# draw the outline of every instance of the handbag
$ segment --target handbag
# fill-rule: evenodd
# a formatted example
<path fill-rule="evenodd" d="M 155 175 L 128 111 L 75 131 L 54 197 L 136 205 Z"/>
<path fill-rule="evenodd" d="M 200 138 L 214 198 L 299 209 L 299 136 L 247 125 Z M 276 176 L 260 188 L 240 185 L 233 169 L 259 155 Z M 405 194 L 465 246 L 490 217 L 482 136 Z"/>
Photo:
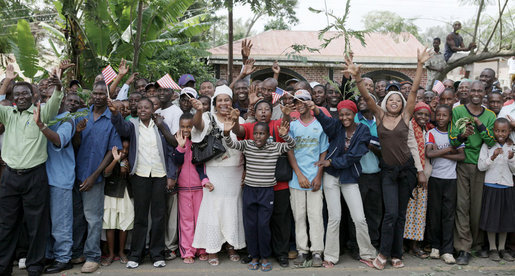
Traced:
<path fill-rule="evenodd" d="M 210 133 L 207 134 L 201 142 L 192 144 L 192 163 L 195 164 L 204 163 L 210 160 L 218 157 L 226 152 L 225 148 L 222 141 L 222 134 L 215 121 L 214 117 L 209 113 L 211 124 L 212 127 Z"/>
<path fill-rule="evenodd" d="M 287 153 L 283 153 L 285 154 L 280 155 L 278 159 L 276 164 L 275 175 L 276 181 L 281 182 L 286 182 L 292 180 L 293 170 L 289 162 Z M 277 140 L 275 132 L 275 126 L 273 129 L 273 135 L 274 141 L 278 141 Z"/>

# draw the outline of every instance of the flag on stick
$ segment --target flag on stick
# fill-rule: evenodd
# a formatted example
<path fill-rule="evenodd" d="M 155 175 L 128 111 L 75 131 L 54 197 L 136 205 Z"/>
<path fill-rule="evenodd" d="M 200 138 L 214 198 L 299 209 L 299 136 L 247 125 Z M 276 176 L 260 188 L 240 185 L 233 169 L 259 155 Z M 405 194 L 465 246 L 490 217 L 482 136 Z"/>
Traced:
<path fill-rule="evenodd" d="M 432 90 L 434 92 L 438 94 L 439 96 L 445 89 L 445 87 L 441 81 L 437 80 L 435 80 Z"/>
<path fill-rule="evenodd" d="M 181 87 L 176 83 L 175 82 L 168 73 L 167 74 L 158 80 L 157 82 L 160 86 L 161 87 L 166 88 L 170 88 L 176 90 L 181 90 Z"/>
<path fill-rule="evenodd" d="M 275 104 L 284 94 L 284 90 L 278 87 L 277 87 L 275 92 L 273 92 L 272 97 L 272 104 Z"/>
<path fill-rule="evenodd" d="M 109 64 L 107 67 L 106 67 L 102 70 L 102 74 L 104 78 L 104 80 L 107 86 L 111 82 L 116 78 L 117 74 L 114 70 Z"/>

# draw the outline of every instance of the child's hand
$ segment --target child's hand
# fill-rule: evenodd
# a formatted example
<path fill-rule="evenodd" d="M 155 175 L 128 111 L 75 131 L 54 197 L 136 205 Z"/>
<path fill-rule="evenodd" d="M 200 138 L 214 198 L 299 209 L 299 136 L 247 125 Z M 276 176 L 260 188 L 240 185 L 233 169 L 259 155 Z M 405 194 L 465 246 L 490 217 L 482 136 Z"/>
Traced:
<path fill-rule="evenodd" d="M 498 155 L 503 154 L 503 152 L 502 148 L 499 148 L 495 149 L 493 154 L 491 158 L 492 161 L 495 160 Z"/>
<path fill-rule="evenodd" d="M 118 162 L 121 158 L 121 152 L 119 152 L 117 146 L 113 146 L 112 151 L 112 153 L 114 160 Z"/>
<path fill-rule="evenodd" d="M 192 106 L 196 111 L 201 112 L 202 112 L 203 109 L 203 105 L 201 101 L 199 100 L 194 98 L 190 98 L 189 100 L 192 105 Z"/>
<path fill-rule="evenodd" d="M 208 189 L 210 193 L 211 192 L 214 190 L 214 185 L 210 182 L 206 182 L 208 183 L 204 184 L 204 187 Z"/>
<path fill-rule="evenodd" d="M 322 181 L 321 177 L 317 177 L 319 176 L 315 177 L 311 183 L 312 191 L 314 192 L 319 190 L 321 186 L 322 182 L 320 181 Z"/>
<path fill-rule="evenodd" d="M 179 147 L 184 148 L 186 143 L 186 139 L 183 134 L 182 131 L 178 131 L 175 135 L 175 137 L 177 141 Z"/>
<path fill-rule="evenodd" d="M 330 160 L 321 160 L 323 161 L 319 161 L 315 162 L 315 166 L 322 167 L 329 167 L 331 163 Z"/>
<path fill-rule="evenodd" d="M 298 177 L 299 184 L 301 188 L 308 189 L 311 187 L 309 180 L 302 174 L 301 173 Z"/>
<path fill-rule="evenodd" d="M 510 150 L 508 153 L 508 159 L 512 159 L 514 156 L 514 152 Z"/>
<path fill-rule="evenodd" d="M 288 116 L 289 116 L 292 110 L 290 107 L 282 105 L 280 105 L 280 108 L 283 114 L 283 115 Z"/>
<path fill-rule="evenodd" d="M 224 136 L 229 136 L 230 133 L 235 124 L 235 122 L 229 119 L 224 122 L 224 131 L 223 129 Z"/>
<path fill-rule="evenodd" d="M 230 110 L 229 117 L 230 120 L 236 122 L 238 121 L 240 115 L 240 111 L 236 108 L 229 107 Z"/>
<path fill-rule="evenodd" d="M 288 133 L 289 127 L 289 123 L 288 121 L 282 120 L 281 124 L 279 128 L 279 135 L 282 136 L 286 136 Z"/>

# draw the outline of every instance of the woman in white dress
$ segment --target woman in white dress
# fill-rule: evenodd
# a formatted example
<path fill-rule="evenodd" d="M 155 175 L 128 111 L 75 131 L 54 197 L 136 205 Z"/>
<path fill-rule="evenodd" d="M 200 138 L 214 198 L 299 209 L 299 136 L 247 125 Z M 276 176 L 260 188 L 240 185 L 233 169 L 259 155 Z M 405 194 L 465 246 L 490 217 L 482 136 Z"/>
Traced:
<path fill-rule="evenodd" d="M 217 253 L 221 250 L 223 243 L 228 242 L 227 249 L 231 261 L 239 261 L 239 257 L 235 250 L 246 246 L 245 241 L 242 213 L 241 186 L 244 159 L 241 152 L 226 147 L 226 153 L 207 162 L 205 166 L 207 176 L 214 187 L 212 191 L 204 189 L 203 197 L 199 211 L 193 244 L 194 248 L 205 248 L 211 265 L 219 265 Z M 216 88 L 212 101 L 211 116 L 208 112 L 202 113 L 202 103 L 195 99 L 190 100 L 197 111 L 193 120 L 194 127 L 191 132 L 192 143 L 199 142 L 212 130 L 211 119 L 213 117 L 220 131 L 224 129 L 224 124 L 229 118 L 232 107 L 232 98 L 233 94 L 230 88 L 224 85 Z M 231 139 L 236 140 L 236 135 L 231 133 Z M 239 117 L 240 123 L 243 123 L 243 119 Z"/>

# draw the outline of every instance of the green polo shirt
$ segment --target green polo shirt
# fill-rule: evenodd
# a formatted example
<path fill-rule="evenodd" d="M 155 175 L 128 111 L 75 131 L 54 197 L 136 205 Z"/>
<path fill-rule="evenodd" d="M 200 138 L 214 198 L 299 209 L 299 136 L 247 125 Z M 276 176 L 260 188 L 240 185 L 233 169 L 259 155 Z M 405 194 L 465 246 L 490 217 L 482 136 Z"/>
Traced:
<path fill-rule="evenodd" d="M 33 113 L 35 106 L 31 105 L 28 109 L 21 112 L 18 111 L 17 107 L 7 106 L 0 106 L 0 123 L 4 124 L 5 129 L 2 147 L 2 159 L 8 166 L 14 169 L 27 169 L 32 168 L 46 162 L 47 158 L 47 140 L 36 124 L 33 118 Z M 63 95 L 62 91 L 55 91 L 51 97 L 45 105 L 41 107 L 41 111 L 40 115 L 42 122 L 47 123 L 57 115 Z"/>

